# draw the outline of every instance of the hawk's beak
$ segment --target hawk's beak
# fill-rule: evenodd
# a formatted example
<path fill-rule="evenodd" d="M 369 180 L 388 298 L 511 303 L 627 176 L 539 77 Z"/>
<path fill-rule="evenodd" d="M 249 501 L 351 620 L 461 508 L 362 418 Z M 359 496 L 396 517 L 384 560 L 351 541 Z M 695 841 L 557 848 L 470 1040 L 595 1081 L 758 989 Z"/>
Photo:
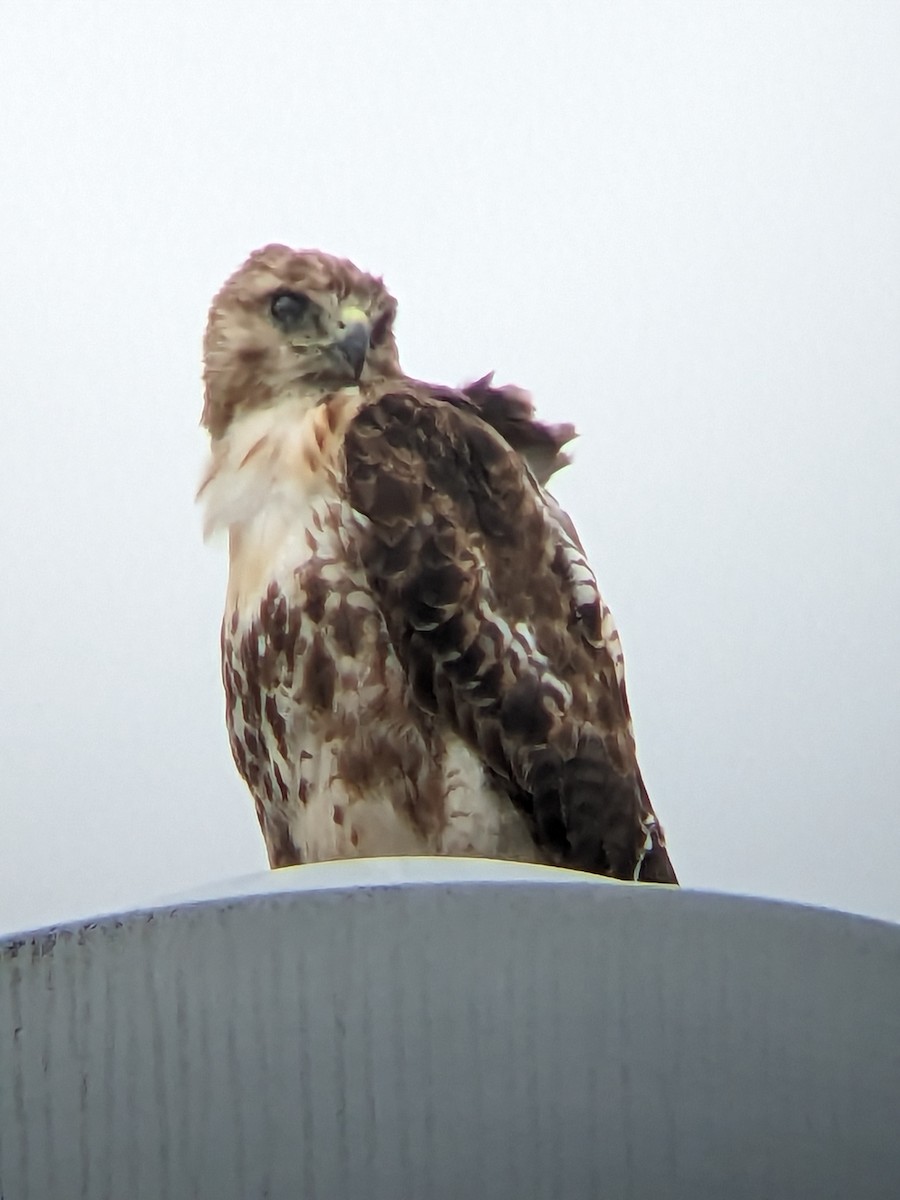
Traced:
<path fill-rule="evenodd" d="M 342 333 L 333 345 L 334 350 L 351 368 L 354 379 L 359 380 L 365 363 L 370 337 L 370 325 L 366 316 L 359 308 L 348 308 L 341 311 Z"/>

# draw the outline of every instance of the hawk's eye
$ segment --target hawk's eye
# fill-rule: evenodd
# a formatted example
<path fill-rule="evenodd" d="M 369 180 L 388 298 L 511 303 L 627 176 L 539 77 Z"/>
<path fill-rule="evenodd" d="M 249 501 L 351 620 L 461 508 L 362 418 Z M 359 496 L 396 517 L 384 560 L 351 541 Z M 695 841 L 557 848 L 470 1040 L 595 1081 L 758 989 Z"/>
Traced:
<path fill-rule="evenodd" d="M 292 331 L 299 326 L 309 309 L 310 301 L 308 297 L 302 293 L 284 289 L 273 294 L 270 301 L 270 311 L 273 318 L 285 331 Z"/>

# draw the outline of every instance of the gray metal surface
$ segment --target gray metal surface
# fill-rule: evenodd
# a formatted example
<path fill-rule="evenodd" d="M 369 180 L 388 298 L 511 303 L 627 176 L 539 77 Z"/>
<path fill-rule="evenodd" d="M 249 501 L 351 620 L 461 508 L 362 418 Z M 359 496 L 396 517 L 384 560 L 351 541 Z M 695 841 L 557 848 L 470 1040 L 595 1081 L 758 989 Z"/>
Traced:
<path fill-rule="evenodd" d="M 849 1198 L 900 1196 L 900 929 L 870 920 L 776 903 L 600 881 L 539 868 L 441 860 L 392 860 L 291 869 L 230 886 L 224 896 L 9 939 L 0 946 L 0 1195 L 3 1200 L 210 1198 L 216 1200 L 375 1200 L 608 1197 Z"/>

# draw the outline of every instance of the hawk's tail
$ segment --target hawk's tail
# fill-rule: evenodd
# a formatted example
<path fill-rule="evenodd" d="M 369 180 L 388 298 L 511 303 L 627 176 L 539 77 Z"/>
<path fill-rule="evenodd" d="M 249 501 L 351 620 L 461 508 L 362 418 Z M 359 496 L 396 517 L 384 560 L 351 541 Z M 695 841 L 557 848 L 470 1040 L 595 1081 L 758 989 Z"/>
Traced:
<path fill-rule="evenodd" d="M 637 878 L 642 882 L 660 883 L 678 885 L 678 879 L 669 857 L 665 842 L 665 836 L 654 814 L 648 829 L 648 833 L 651 844 L 640 864 Z M 645 811 L 653 813 L 646 787 L 638 771 L 638 782 Z"/>

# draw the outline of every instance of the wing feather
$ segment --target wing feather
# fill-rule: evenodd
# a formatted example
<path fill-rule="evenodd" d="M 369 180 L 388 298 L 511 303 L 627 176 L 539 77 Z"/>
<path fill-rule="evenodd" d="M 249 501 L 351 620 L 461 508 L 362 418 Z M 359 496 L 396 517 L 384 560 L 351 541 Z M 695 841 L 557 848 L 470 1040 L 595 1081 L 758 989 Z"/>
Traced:
<path fill-rule="evenodd" d="M 418 705 L 448 723 L 477 753 L 531 822 L 536 840 L 561 863 L 613 876 L 676 882 L 636 761 L 618 638 L 568 518 L 543 491 L 520 454 L 501 433 L 496 403 L 491 422 L 479 414 L 476 401 L 448 402 L 446 395 L 422 394 L 412 390 L 391 392 L 363 408 L 348 428 L 345 443 L 346 477 L 350 503 L 365 518 L 360 555 Z M 563 432 L 541 443 L 545 471 L 570 435 L 570 427 L 555 427 Z M 515 411 L 520 439 L 531 416 L 530 404 Z"/>

